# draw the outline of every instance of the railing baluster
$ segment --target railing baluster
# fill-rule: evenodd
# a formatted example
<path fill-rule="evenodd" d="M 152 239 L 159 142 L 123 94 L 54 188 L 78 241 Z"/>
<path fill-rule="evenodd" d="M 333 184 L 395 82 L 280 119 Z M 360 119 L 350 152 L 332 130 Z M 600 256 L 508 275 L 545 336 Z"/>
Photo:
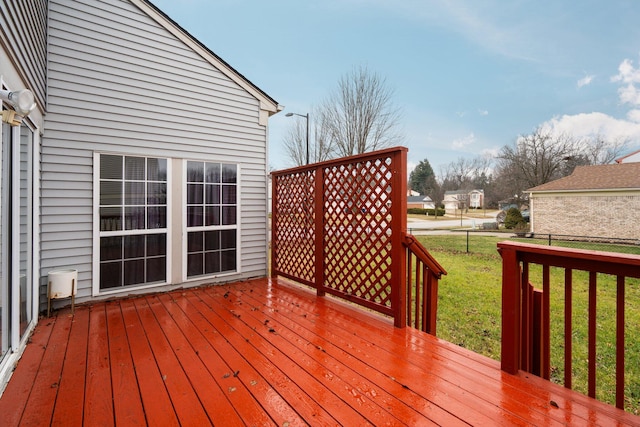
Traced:
<path fill-rule="evenodd" d="M 588 396 L 595 398 L 596 382 L 596 314 L 597 302 L 596 298 L 597 294 L 596 283 L 597 279 L 596 272 L 590 272 L 589 277 L 589 299 L 588 304 L 589 308 L 588 321 Z"/>
<path fill-rule="evenodd" d="M 565 271 L 565 326 L 564 331 L 565 337 L 564 366 L 564 387 L 571 389 L 572 387 L 572 310 L 573 306 L 572 301 L 572 269 L 567 268 Z"/>
<path fill-rule="evenodd" d="M 624 409 L 625 361 L 625 276 L 617 276 L 617 284 L 616 305 L 617 309 L 616 314 L 616 406 L 621 409 Z"/>
<path fill-rule="evenodd" d="M 550 269 L 548 265 L 543 265 L 543 283 L 542 306 L 542 365 L 541 374 L 544 379 L 549 379 L 551 370 L 550 363 L 550 303 Z"/>

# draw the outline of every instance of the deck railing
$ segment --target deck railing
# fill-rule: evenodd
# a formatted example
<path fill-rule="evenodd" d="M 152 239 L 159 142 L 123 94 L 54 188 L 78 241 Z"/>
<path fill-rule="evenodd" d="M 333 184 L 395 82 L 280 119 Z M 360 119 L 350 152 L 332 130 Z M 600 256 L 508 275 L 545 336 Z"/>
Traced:
<path fill-rule="evenodd" d="M 403 327 L 407 325 L 407 253 L 405 248 L 407 183 L 406 178 L 406 148 L 398 147 L 314 164 L 272 173 L 272 242 L 271 275 L 286 277 L 315 288 L 319 296 L 328 293 L 393 317 L 396 326 Z M 438 290 L 430 277 L 428 297 Z"/>
<path fill-rule="evenodd" d="M 436 336 L 436 327 L 438 292 L 438 282 L 443 274 L 447 274 L 445 270 L 420 242 L 413 235 L 407 234 L 404 239 L 404 245 L 407 251 L 407 305 L 407 325 Z"/>
<path fill-rule="evenodd" d="M 596 398 L 597 322 L 602 322 L 605 315 L 610 314 L 598 309 L 597 298 L 600 292 L 599 281 L 604 274 L 615 278 L 615 312 L 610 315 L 615 316 L 615 374 L 616 407 L 624 409 L 625 365 L 625 301 L 626 278 L 640 278 L 640 256 L 510 242 L 500 242 L 497 247 L 503 259 L 502 296 L 502 340 L 501 363 L 503 370 L 512 373 L 523 370 L 550 380 L 551 370 L 551 334 L 550 295 L 559 285 L 564 304 L 564 385 L 572 389 L 574 314 L 575 305 L 573 300 L 578 272 L 585 272 L 588 304 L 587 313 L 587 395 Z M 542 289 L 537 289 L 531 284 L 530 277 L 533 266 L 540 266 Z M 562 269 L 560 284 L 551 282 L 551 267 Z"/>

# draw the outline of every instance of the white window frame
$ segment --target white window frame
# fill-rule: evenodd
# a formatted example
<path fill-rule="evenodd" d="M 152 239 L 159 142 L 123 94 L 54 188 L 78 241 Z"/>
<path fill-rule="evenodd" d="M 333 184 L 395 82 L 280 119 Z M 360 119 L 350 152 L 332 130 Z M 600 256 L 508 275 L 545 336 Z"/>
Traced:
<path fill-rule="evenodd" d="M 242 175 L 241 164 L 235 162 L 209 158 L 207 159 L 183 159 L 182 167 L 183 171 L 181 179 L 182 197 L 182 207 L 181 211 L 182 219 L 181 227 L 182 231 L 182 282 L 191 282 L 214 279 L 227 276 L 238 275 L 242 273 L 241 256 L 241 227 L 242 217 L 241 213 Z M 199 162 L 210 163 L 231 164 L 235 165 L 237 169 L 236 188 L 236 225 L 230 225 L 187 227 L 187 166 L 188 162 Z M 188 232 L 196 231 L 233 230 L 236 229 L 236 269 L 232 271 L 227 271 L 206 275 L 201 275 L 193 277 L 188 277 Z"/>
<path fill-rule="evenodd" d="M 172 215 L 172 158 L 150 154 L 110 152 L 94 152 L 93 163 L 93 235 L 93 264 L 92 295 L 97 296 L 123 293 L 163 286 L 171 283 L 172 249 L 171 233 Z M 136 230 L 124 230 L 100 232 L 100 159 L 101 155 L 108 155 L 128 157 L 161 158 L 167 160 L 167 203 L 166 218 L 167 224 L 166 228 Z M 100 238 L 110 236 L 142 235 L 153 234 L 154 232 L 166 234 L 166 270 L 165 281 L 148 284 L 125 286 L 116 288 L 100 289 Z"/>

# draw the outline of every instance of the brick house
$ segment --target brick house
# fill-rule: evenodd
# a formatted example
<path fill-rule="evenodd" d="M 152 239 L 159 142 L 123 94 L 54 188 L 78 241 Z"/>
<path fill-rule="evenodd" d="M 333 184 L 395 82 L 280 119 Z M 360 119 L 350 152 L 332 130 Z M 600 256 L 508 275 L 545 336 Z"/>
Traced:
<path fill-rule="evenodd" d="M 599 237 L 612 237 L 636 239 L 640 238 L 640 162 L 605 165 L 580 166 L 569 176 L 529 189 L 531 221 L 531 229 L 532 233 L 551 234 L 579 235 Z"/>

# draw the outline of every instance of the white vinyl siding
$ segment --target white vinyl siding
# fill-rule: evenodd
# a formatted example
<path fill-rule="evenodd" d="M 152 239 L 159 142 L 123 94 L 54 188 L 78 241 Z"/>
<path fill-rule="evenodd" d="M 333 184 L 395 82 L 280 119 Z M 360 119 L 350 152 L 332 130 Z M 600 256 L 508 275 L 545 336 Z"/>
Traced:
<path fill-rule="evenodd" d="M 32 91 L 38 103 L 44 107 L 46 79 L 46 42 L 47 0 L 30 0 L 28 1 L 6 1 L 0 2 L 0 23 L 2 43 L 6 48 L 6 52 L 17 66 L 28 88 Z"/>
<path fill-rule="evenodd" d="M 239 220 L 243 225 L 239 244 L 243 249 L 241 256 L 243 268 L 237 279 L 266 275 L 266 127 L 259 124 L 261 102 L 127 0 L 75 1 L 51 0 L 49 15 L 49 106 L 42 149 L 42 275 L 54 268 L 71 267 L 79 270 L 78 302 L 90 298 L 92 286 L 93 210 L 93 155 L 97 152 L 113 152 L 127 155 L 181 159 L 205 158 L 224 163 L 237 163 L 243 172 L 243 192 L 239 195 L 244 211 L 239 213 Z"/>

